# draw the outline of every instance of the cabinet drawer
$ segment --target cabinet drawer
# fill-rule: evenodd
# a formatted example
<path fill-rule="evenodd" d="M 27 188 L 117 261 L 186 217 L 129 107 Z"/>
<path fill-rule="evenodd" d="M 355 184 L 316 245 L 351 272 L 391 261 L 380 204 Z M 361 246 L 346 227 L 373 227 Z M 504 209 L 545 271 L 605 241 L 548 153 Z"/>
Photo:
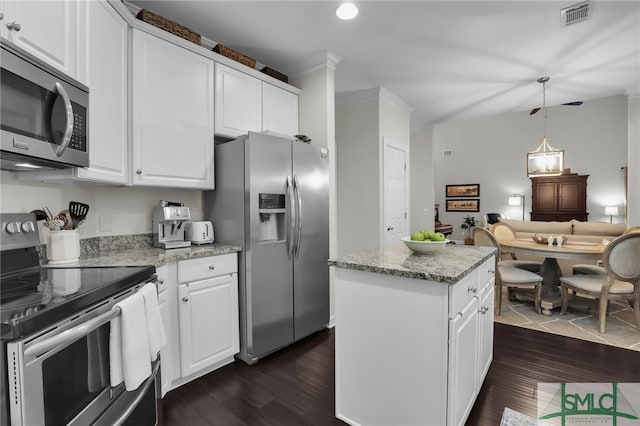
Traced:
<path fill-rule="evenodd" d="M 182 283 L 195 281 L 218 276 L 235 273 L 237 272 L 237 255 L 234 253 L 223 255 L 206 257 L 186 260 L 178 262 L 178 282 Z"/>
<path fill-rule="evenodd" d="M 451 318 L 463 309 L 468 302 L 472 300 L 479 290 L 479 270 L 477 267 L 468 275 L 458 282 L 449 286 L 449 318 Z"/>
<path fill-rule="evenodd" d="M 495 272 L 495 258 L 493 257 L 484 262 L 478 269 L 479 273 L 479 284 L 478 289 L 482 288 L 486 284 L 493 279 Z"/>

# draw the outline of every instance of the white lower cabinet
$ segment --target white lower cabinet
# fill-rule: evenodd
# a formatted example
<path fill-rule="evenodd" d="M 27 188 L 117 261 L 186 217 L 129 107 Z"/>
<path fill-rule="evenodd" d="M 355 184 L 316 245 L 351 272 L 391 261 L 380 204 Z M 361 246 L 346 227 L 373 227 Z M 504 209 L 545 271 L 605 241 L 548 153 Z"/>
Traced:
<path fill-rule="evenodd" d="M 495 258 L 491 257 L 455 284 L 451 284 L 341 268 L 336 269 L 335 301 L 336 323 L 336 417 L 352 425 L 378 424 L 458 426 L 464 424 L 472 408 L 493 357 L 493 307 Z"/>
<path fill-rule="evenodd" d="M 449 322 L 448 416 L 448 424 L 455 425 L 463 425 L 472 408 L 485 376 L 492 360 L 493 350 L 493 330 L 494 282 L 492 274 L 486 274 L 486 272 L 495 270 L 493 259 L 481 265 L 478 271 L 478 287 L 467 292 L 474 295 L 460 311 L 455 313 Z M 481 282 L 490 275 L 489 281 Z M 470 283 L 467 289 L 472 288 Z"/>
<path fill-rule="evenodd" d="M 233 361 L 235 355 L 239 350 L 239 328 L 237 266 L 237 255 L 234 253 L 173 262 L 156 268 L 159 281 L 159 304 L 168 345 L 161 351 L 162 365 L 162 394 L 197 378 Z"/>
<path fill-rule="evenodd" d="M 224 276 L 178 285 L 180 329 L 181 364 L 182 377 L 186 377 L 204 369 L 226 361 L 232 361 L 234 356 L 239 350 L 237 301 L 238 297 L 237 288 L 237 273 Z"/>

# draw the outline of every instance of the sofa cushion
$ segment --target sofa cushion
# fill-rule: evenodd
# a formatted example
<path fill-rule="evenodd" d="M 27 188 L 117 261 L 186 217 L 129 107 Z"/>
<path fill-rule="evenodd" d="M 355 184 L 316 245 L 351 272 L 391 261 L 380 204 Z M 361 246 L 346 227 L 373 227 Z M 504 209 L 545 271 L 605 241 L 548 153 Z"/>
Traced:
<path fill-rule="evenodd" d="M 569 236 L 572 232 L 572 226 L 571 222 L 539 221 L 525 221 L 502 218 L 499 221 L 508 225 L 518 234 L 518 238 L 523 236 L 519 234 L 531 235 L 538 233 L 557 235 L 563 234 Z"/>
<path fill-rule="evenodd" d="M 615 224 L 596 222 L 584 222 L 575 220 L 571 220 L 573 227 L 573 235 L 584 235 L 599 236 L 616 237 L 622 235 L 627 228 L 627 224 Z"/>

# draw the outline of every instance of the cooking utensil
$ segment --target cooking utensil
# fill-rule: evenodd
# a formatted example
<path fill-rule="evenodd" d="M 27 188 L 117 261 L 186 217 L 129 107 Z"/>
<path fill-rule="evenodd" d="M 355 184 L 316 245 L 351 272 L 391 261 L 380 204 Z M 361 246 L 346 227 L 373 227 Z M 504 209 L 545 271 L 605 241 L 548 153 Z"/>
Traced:
<path fill-rule="evenodd" d="M 90 205 L 74 201 L 70 201 L 69 206 L 69 210 L 72 223 L 72 229 L 77 229 L 78 226 L 83 222 L 87 215 Z"/>
<path fill-rule="evenodd" d="M 40 209 L 35 209 L 37 210 L 33 210 L 29 213 L 34 213 L 36 216 L 36 221 L 47 220 L 48 220 L 48 216 L 45 211 Z"/>
<path fill-rule="evenodd" d="M 58 231 L 62 229 L 65 224 L 66 223 L 62 220 L 58 219 L 53 219 L 43 222 L 43 226 L 44 226 L 52 231 Z"/>
<path fill-rule="evenodd" d="M 56 215 L 54 219 L 62 220 L 63 224 L 63 228 L 61 229 L 69 230 L 73 229 L 73 223 L 69 210 L 63 210 Z"/>

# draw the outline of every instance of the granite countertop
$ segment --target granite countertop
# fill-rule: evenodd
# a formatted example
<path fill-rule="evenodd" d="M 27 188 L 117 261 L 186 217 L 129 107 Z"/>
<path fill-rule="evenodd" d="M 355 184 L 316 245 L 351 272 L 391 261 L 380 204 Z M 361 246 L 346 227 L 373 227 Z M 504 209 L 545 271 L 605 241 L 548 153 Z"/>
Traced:
<path fill-rule="evenodd" d="M 329 259 L 329 265 L 341 268 L 392 275 L 396 276 L 442 282 L 453 284 L 459 281 L 486 260 L 496 253 L 496 248 L 448 244 L 441 250 L 435 253 L 427 255 L 416 255 L 403 244 L 399 244 L 377 249 L 373 249 L 335 259 Z"/>
<path fill-rule="evenodd" d="M 45 262 L 41 263 L 43 267 L 92 267 L 115 266 L 142 266 L 151 265 L 156 267 L 164 265 L 171 262 L 195 258 L 235 253 L 241 251 L 241 247 L 216 243 L 212 244 L 172 249 L 163 249 L 150 245 L 145 245 L 128 249 L 114 248 L 113 249 L 105 248 L 99 251 L 93 251 L 83 254 L 77 262 L 55 265 L 51 265 Z"/>

